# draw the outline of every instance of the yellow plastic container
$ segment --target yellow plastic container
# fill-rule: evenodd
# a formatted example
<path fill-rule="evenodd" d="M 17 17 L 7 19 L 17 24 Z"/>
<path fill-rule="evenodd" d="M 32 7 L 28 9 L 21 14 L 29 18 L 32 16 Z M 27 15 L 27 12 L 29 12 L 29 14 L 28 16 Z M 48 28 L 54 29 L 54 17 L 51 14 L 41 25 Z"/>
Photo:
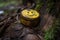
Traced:
<path fill-rule="evenodd" d="M 36 10 L 30 9 L 24 9 L 21 13 L 20 19 L 21 23 L 25 25 L 25 26 L 32 27 L 37 25 L 39 21 L 40 17 L 40 15 Z"/>

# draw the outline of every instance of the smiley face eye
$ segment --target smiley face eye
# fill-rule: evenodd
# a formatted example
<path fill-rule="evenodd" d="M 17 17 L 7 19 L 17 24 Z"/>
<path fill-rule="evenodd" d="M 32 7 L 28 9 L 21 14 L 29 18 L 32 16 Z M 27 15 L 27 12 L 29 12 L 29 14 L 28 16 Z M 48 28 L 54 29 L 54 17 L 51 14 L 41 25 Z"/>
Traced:
<path fill-rule="evenodd" d="M 28 11 L 27 13 L 29 13 Z"/>
<path fill-rule="evenodd" d="M 32 12 L 31 12 L 32 14 L 34 13 Z"/>

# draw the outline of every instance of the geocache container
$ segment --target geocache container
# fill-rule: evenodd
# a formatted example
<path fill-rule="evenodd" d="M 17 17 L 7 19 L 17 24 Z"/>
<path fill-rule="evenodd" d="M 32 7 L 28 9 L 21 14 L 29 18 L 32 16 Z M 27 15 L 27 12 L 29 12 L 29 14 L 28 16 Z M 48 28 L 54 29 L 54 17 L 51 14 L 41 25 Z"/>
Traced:
<path fill-rule="evenodd" d="M 25 9 L 23 10 L 22 10 L 20 18 L 21 23 L 26 26 L 31 27 L 36 27 L 34 26 L 38 25 L 40 17 L 39 11 L 38 13 L 36 10 L 30 9 Z"/>

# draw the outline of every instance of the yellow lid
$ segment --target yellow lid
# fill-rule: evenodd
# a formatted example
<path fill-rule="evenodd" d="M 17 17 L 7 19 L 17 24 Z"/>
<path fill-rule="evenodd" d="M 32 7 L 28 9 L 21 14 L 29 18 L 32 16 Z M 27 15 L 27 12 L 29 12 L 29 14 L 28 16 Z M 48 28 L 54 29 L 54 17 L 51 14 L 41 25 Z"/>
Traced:
<path fill-rule="evenodd" d="M 35 10 L 29 9 L 30 10 L 26 9 L 22 11 L 22 15 L 25 17 L 34 19 L 39 17 L 39 13 Z"/>

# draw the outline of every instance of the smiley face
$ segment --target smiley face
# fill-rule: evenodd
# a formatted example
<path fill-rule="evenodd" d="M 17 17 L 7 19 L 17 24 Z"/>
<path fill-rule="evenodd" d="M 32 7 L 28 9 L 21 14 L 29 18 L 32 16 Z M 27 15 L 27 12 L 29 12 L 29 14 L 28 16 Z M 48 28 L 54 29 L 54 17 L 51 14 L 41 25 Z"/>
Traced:
<path fill-rule="evenodd" d="M 22 15 L 25 17 L 30 18 L 34 18 L 32 19 L 37 18 L 40 16 L 38 12 L 35 10 L 30 9 L 28 10 L 26 9 L 22 11 Z"/>

